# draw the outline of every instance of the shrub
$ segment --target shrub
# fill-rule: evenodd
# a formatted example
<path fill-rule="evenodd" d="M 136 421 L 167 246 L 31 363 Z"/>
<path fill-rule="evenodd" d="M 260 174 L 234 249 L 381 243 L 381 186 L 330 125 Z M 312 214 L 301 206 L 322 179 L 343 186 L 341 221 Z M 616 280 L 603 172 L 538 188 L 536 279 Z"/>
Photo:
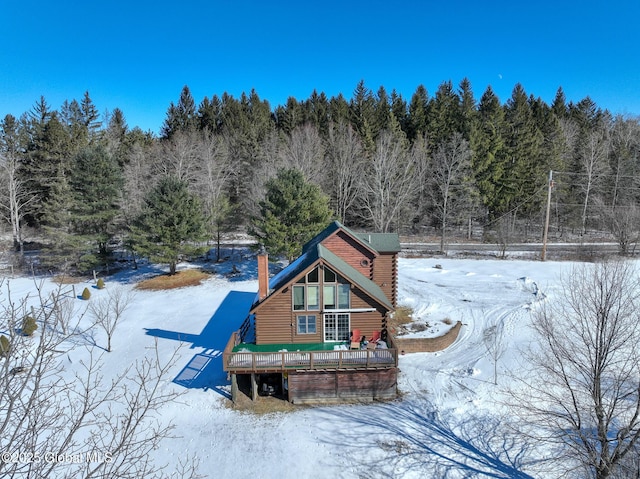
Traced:
<path fill-rule="evenodd" d="M 91 294 L 88 288 L 86 286 L 83 291 L 81 296 L 83 300 L 89 300 L 91 296 Z"/>
<path fill-rule="evenodd" d="M 35 331 L 37 327 L 36 321 L 34 317 L 28 315 L 23 318 L 21 331 L 23 335 L 27 336 L 31 336 Z"/>
<path fill-rule="evenodd" d="M 104 280 L 101 278 L 99 278 L 96 285 L 98 290 L 104 289 L 105 285 Z"/>
<path fill-rule="evenodd" d="M 8 338 L 6 336 L 2 335 L 1 337 L 0 335 L 0 356 L 7 357 L 10 351 L 10 342 Z"/>

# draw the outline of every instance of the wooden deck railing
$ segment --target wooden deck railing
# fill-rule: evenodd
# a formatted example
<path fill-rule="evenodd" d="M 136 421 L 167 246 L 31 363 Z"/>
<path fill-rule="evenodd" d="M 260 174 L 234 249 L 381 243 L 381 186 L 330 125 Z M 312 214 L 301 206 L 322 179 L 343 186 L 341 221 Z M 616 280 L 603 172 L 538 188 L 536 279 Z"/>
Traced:
<path fill-rule="evenodd" d="M 372 349 L 321 351 L 290 351 L 268 352 L 252 352 L 248 351 L 232 352 L 236 339 L 236 332 L 230 339 L 223 354 L 223 367 L 225 371 L 241 372 L 262 371 L 269 370 L 274 371 L 292 369 L 375 369 L 396 367 L 398 363 L 398 354 L 396 349 Z"/>

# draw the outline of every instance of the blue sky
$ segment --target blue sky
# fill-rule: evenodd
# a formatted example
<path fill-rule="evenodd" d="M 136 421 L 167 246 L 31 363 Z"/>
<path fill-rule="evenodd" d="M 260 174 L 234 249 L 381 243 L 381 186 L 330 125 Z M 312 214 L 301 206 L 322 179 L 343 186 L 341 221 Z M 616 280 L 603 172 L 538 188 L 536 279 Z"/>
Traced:
<path fill-rule="evenodd" d="M 490 84 L 503 103 L 510 97 L 514 85 L 521 82 L 526 92 L 550 103 L 561 85 L 568 100 L 578 101 L 588 95 L 601 107 L 616 113 L 640 115 L 640 6 L 639 0 L 575 1 L 437 1 L 325 0 L 321 2 L 264 0 L 152 1 L 68 1 L 0 0 L 0 114 L 17 116 L 31 109 L 42 94 L 53 109 L 58 109 L 64 100 L 80 99 L 87 90 L 100 111 L 122 109 L 129 125 L 158 133 L 170 102 L 177 102 L 182 87 L 188 84 L 196 101 L 226 92 L 237 97 L 253 88 L 274 107 L 292 97 L 306 100 L 315 88 L 330 97 L 342 93 L 348 100 L 360 79 L 375 92 L 381 84 L 389 93 L 394 89 L 408 101 L 418 85 L 423 84 L 432 96 L 441 82 L 450 80 L 457 86 L 463 78 L 469 77 L 477 100 Z"/>

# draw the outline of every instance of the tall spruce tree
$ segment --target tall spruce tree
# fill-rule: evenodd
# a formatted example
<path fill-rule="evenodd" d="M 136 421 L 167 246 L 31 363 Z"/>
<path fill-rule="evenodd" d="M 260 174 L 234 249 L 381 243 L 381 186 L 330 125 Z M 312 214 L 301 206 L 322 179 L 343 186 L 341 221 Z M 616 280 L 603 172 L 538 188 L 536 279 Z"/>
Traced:
<path fill-rule="evenodd" d="M 101 126 L 101 122 L 99 120 L 100 115 L 97 108 L 90 97 L 89 92 L 85 91 L 83 98 L 80 103 L 83 124 L 87 130 L 90 140 L 92 140 L 96 135 Z"/>
<path fill-rule="evenodd" d="M 506 201 L 503 197 L 502 190 L 506 175 L 507 161 L 504 136 L 506 127 L 504 117 L 504 113 L 498 98 L 489 85 L 481 97 L 478 109 L 478 119 L 472 132 L 471 139 L 472 161 L 472 168 L 482 203 L 487 208 L 488 216 L 492 217 L 501 212 L 506 211 Z"/>
<path fill-rule="evenodd" d="M 161 134 L 163 138 L 168 139 L 178 132 L 190 132 L 196 129 L 198 125 L 198 119 L 197 121 L 195 102 L 188 86 L 184 85 L 177 106 L 172 101 L 167 111 L 167 114 L 161 129 Z"/>
<path fill-rule="evenodd" d="M 198 128 L 203 131 L 208 131 L 212 133 L 218 133 L 221 126 L 221 103 L 220 98 L 215 94 L 210 101 L 207 97 L 203 99 L 198 108 L 197 114 L 198 120 Z"/>
<path fill-rule="evenodd" d="M 116 231 L 116 219 L 119 213 L 123 187 L 123 181 L 122 172 L 116 159 L 101 146 L 85 148 L 76 155 L 70 177 L 71 194 L 73 199 L 71 210 L 73 232 L 77 239 L 86 245 L 79 262 L 81 269 L 88 269 L 106 261 L 109 253 L 108 246 Z"/>
<path fill-rule="evenodd" d="M 265 198 L 260 204 L 261 212 L 260 216 L 254 219 L 250 231 L 266 248 L 272 255 L 284 255 L 291 261 L 301 253 L 303 245 L 326 227 L 332 216 L 328 197 L 321 192 L 318 186 L 307 182 L 301 172 L 295 169 L 280 170 L 276 177 L 268 181 L 266 185 L 267 190 Z"/>
<path fill-rule="evenodd" d="M 512 96 L 507 102 L 505 109 L 505 117 L 508 127 L 505 142 L 510 162 L 507 172 L 507 180 L 503 185 L 509 210 L 516 208 L 516 214 L 529 214 L 540 211 L 541 205 L 545 196 L 540 189 L 545 183 L 547 177 L 545 163 L 541 157 L 541 151 L 543 136 L 538 126 L 534 121 L 530 100 L 521 85 L 517 84 L 514 88 Z"/>
<path fill-rule="evenodd" d="M 324 92 L 319 93 L 314 89 L 309 99 L 304 104 L 306 110 L 304 117 L 306 122 L 315 125 L 324 139 L 328 135 L 329 121 L 329 102 Z"/>
<path fill-rule="evenodd" d="M 430 102 L 427 117 L 429 133 L 429 137 L 433 145 L 439 144 L 443 144 L 453 137 L 454 133 L 461 132 L 460 100 L 454 89 L 451 81 L 441 83 L 432 101 Z"/>
<path fill-rule="evenodd" d="M 45 217 L 48 204 L 52 202 L 53 190 L 58 194 L 67 187 L 57 183 L 67 182 L 72 159 L 75 152 L 73 143 L 63 124 L 59 120 L 56 112 L 52 112 L 44 125 L 37 124 L 34 128 L 34 136 L 29 146 L 29 150 L 23 159 L 22 178 L 26 188 L 37 200 L 33 205 L 33 210 L 29 218 L 30 223 L 37 225 L 48 223 Z M 59 202 L 59 198 L 54 201 Z"/>
<path fill-rule="evenodd" d="M 463 136 L 468 141 L 470 141 L 471 133 L 477 120 L 477 108 L 476 101 L 473 95 L 471 83 L 468 78 L 464 78 L 459 85 L 459 90 L 458 94 L 460 99 L 460 122 L 459 129 Z"/>
<path fill-rule="evenodd" d="M 360 136 L 365 150 L 370 155 L 375 149 L 375 143 L 376 137 L 379 132 L 376 128 L 377 124 L 376 113 L 376 101 L 370 89 L 365 86 L 364 80 L 361 80 L 357 85 L 350 103 L 351 122 Z"/>
<path fill-rule="evenodd" d="M 390 97 L 391 103 L 391 112 L 400 124 L 402 129 L 407 137 L 409 134 L 409 122 L 408 109 L 407 104 L 402 95 L 393 90 Z"/>
<path fill-rule="evenodd" d="M 177 264 L 183 257 L 199 253 L 202 249 L 195 244 L 206 239 L 205 226 L 205 220 L 200 203 L 196 197 L 189 192 L 187 184 L 173 177 L 164 177 L 145 198 L 145 204 L 142 212 L 135 223 L 131 228 L 131 241 L 134 251 L 142 256 L 149 257 L 151 261 L 169 264 L 169 275 L 176 274 Z"/>
<path fill-rule="evenodd" d="M 426 89 L 423 85 L 419 85 L 412 96 L 409 104 L 408 137 L 412 141 L 419 137 L 423 136 L 427 131 L 427 115 L 429 103 L 428 93 Z"/>

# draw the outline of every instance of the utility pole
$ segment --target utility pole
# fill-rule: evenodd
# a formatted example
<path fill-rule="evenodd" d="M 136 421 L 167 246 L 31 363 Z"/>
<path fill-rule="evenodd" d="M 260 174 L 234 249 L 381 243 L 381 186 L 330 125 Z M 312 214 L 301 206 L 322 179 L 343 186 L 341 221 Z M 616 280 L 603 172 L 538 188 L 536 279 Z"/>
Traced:
<path fill-rule="evenodd" d="M 546 257 L 547 241 L 549 225 L 550 215 L 551 197 L 551 193 L 553 185 L 553 172 L 551 169 L 549 173 L 548 188 L 548 192 L 546 209 L 546 213 L 544 229 L 543 234 L 543 242 L 541 256 L 541 261 L 545 261 Z"/>

